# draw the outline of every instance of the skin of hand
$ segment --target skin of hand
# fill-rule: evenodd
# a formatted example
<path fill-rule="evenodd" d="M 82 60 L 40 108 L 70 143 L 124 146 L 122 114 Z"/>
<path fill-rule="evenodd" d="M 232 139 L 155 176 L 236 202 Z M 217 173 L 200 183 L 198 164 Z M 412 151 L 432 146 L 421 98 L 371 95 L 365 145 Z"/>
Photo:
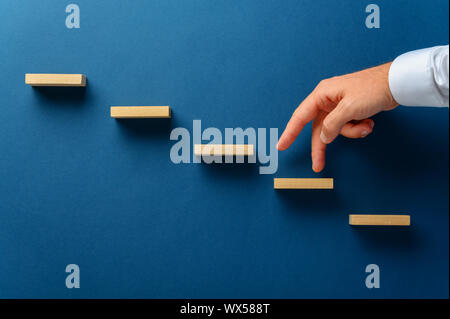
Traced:
<path fill-rule="evenodd" d="M 382 111 L 392 110 L 398 106 L 392 95 L 389 87 L 388 76 L 391 62 L 382 65 L 346 75 L 335 77 L 321 81 L 313 91 L 298 107 L 293 114 L 279 140 L 277 147 L 280 151 L 288 149 L 307 123 L 313 121 L 311 146 L 312 168 L 314 172 L 321 172 L 325 165 L 325 156 L 326 146 L 330 143 L 340 134 L 348 138 L 364 138 L 373 131 L 374 122 L 370 117 Z"/>

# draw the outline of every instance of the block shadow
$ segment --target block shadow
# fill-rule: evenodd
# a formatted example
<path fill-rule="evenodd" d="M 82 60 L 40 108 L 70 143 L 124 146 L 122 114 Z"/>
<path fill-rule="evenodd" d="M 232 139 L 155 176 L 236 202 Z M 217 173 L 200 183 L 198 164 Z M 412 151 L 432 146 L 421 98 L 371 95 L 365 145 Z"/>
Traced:
<path fill-rule="evenodd" d="M 56 103 L 59 105 L 72 105 L 77 106 L 83 105 L 87 95 L 88 90 L 87 87 L 43 87 L 34 86 L 33 89 L 39 99 L 45 102 L 51 102 Z"/>
<path fill-rule="evenodd" d="M 169 140 L 169 136 L 172 126 L 172 122 L 170 118 L 165 118 L 159 119 L 115 119 L 116 123 L 124 135 L 131 137 L 161 138 Z"/>
<path fill-rule="evenodd" d="M 283 207 L 282 211 L 293 212 L 300 214 L 305 211 L 323 217 L 323 215 L 335 215 L 337 210 L 343 205 L 336 190 L 293 190 L 287 189 L 285 190 L 274 190 L 276 196 L 281 202 Z"/>
<path fill-rule="evenodd" d="M 215 178 L 226 179 L 247 179 L 251 177 L 256 177 L 259 173 L 259 163 L 248 163 L 246 158 L 244 163 L 236 163 L 233 157 L 234 163 L 224 163 L 225 159 L 226 158 L 222 157 L 222 163 L 209 163 L 202 161 L 200 167 L 203 170 L 210 176 Z"/>
<path fill-rule="evenodd" d="M 385 252 L 386 251 L 392 251 L 400 254 L 413 251 L 426 245 L 426 238 L 421 234 L 419 229 L 413 225 L 408 227 L 396 226 L 354 226 L 348 225 L 349 231 L 353 232 L 362 245 L 366 246 L 370 250 Z"/>

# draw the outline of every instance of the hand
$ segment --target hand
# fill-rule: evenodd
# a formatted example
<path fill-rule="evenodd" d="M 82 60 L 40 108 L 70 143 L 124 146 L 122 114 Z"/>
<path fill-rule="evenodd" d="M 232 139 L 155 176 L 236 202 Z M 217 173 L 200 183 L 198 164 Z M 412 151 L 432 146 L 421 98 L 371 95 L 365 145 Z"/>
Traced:
<path fill-rule="evenodd" d="M 296 109 L 281 136 L 277 146 L 278 150 L 285 150 L 291 145 L 307 123 L 313 121 L 311 148 L 312 165 L 314 172 L 321 172 L 325 165 L 325 155 L 326 145 L 330 143 L 340 134 L 349 138 L 364 138 L 372 132 L 374 125 L 374 121 L 368 118 L 382 111 L 391 110 L 398 106 L 391 93 L 388 81 L 388 74 L 391 63 L 382 65 L 351 74 L 335 77 L 321 81 L 309 96 Z"/>

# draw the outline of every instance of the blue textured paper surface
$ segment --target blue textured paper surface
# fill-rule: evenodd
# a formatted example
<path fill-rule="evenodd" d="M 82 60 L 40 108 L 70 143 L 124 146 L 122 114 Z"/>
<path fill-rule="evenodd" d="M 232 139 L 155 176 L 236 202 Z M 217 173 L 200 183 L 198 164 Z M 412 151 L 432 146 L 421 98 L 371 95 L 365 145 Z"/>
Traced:
<path fill-rule="evenodd" d="M 319 175 L 311 171 L 309 125 L 291 148 L 279 154 L 279 167 L 276 175 L 259 175 L 257 165 L 173 164 L 170 159 L 170 130 L 179 126 L 191 129 L 194 118 L 202 121 L 202 127 L 277 127 L 281 132 L 294 109 L 321 79 L 354 71 L 388 61 L 409 50 L 449 43 L 449 1 L 376 1 L 381 10 L 381 29 L 366 29 L 365 22 L 367 1 L 291 0 L 242 0 L 76 1 L 81 10 L 81 28 L 69 30 L 65 25 L 67 1 L 1 0 L 0 5 L 0 69 L 3 79 L 0 85 L 0 298 L 445 298 L 449 297 L 448 109 L 403 107 L 375 116 L 374 133 L 362 141 L 339 139 L 328 148 L 326 169 Z M 174 112 L 172 121 L 137 123 L 110 119 L 110 105 L 170 105 Z M 25 73 L 86 73 L 89 83 L 86 89 L 34 89 L 23 82 Z M 410 213 L 413 226 L 400 229 L 351 228 L 348 224 L 349 213 Z M 335 191 L 274 192 L 273 177 L 317 177 L 335 177 Z M 381 288 L 368 290 L 364 284 L 366 264 L 376 263 L 381 269 Z M 81 266 L 81 289 L 65 288 L 65 266 L 72 263 Z"/>

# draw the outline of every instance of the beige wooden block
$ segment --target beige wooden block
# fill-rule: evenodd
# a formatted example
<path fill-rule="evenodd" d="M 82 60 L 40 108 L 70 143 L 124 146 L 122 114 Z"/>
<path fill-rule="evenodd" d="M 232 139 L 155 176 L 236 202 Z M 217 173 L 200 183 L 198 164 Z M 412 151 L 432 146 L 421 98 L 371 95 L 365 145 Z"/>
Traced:
<path fill-rule="evenodd" d="M 333 178 L 274 178 L 274 189 L 334 189 L 334 182 Z"/>
<path fill-rule="evenodd" d="M 25 83 L 32 86 L 52 86 L 59 87 L 57 86 L 66 87 L 86 87 L 86 76 L 82 74 L 25 74 Z"/>
<path fill-rule="evenodd" d="M 194 144 L 194 155 L 197 156 L 254 156 L 254 145 L 250 144 Z"/>
<path fill-rule="evenodd" d="M 369 215 L 349 214 L 349 225 L 374 226 L 410 226 L 411 222 L 410 219 L 410 215 Z"/>
<path fill-rule="evenodd" d="M 120 118 L 124 119 L 129 118 L 171 118 L 171 110 L 169 106 L 111 106 L 110 112 L 112 118 Z"/>

